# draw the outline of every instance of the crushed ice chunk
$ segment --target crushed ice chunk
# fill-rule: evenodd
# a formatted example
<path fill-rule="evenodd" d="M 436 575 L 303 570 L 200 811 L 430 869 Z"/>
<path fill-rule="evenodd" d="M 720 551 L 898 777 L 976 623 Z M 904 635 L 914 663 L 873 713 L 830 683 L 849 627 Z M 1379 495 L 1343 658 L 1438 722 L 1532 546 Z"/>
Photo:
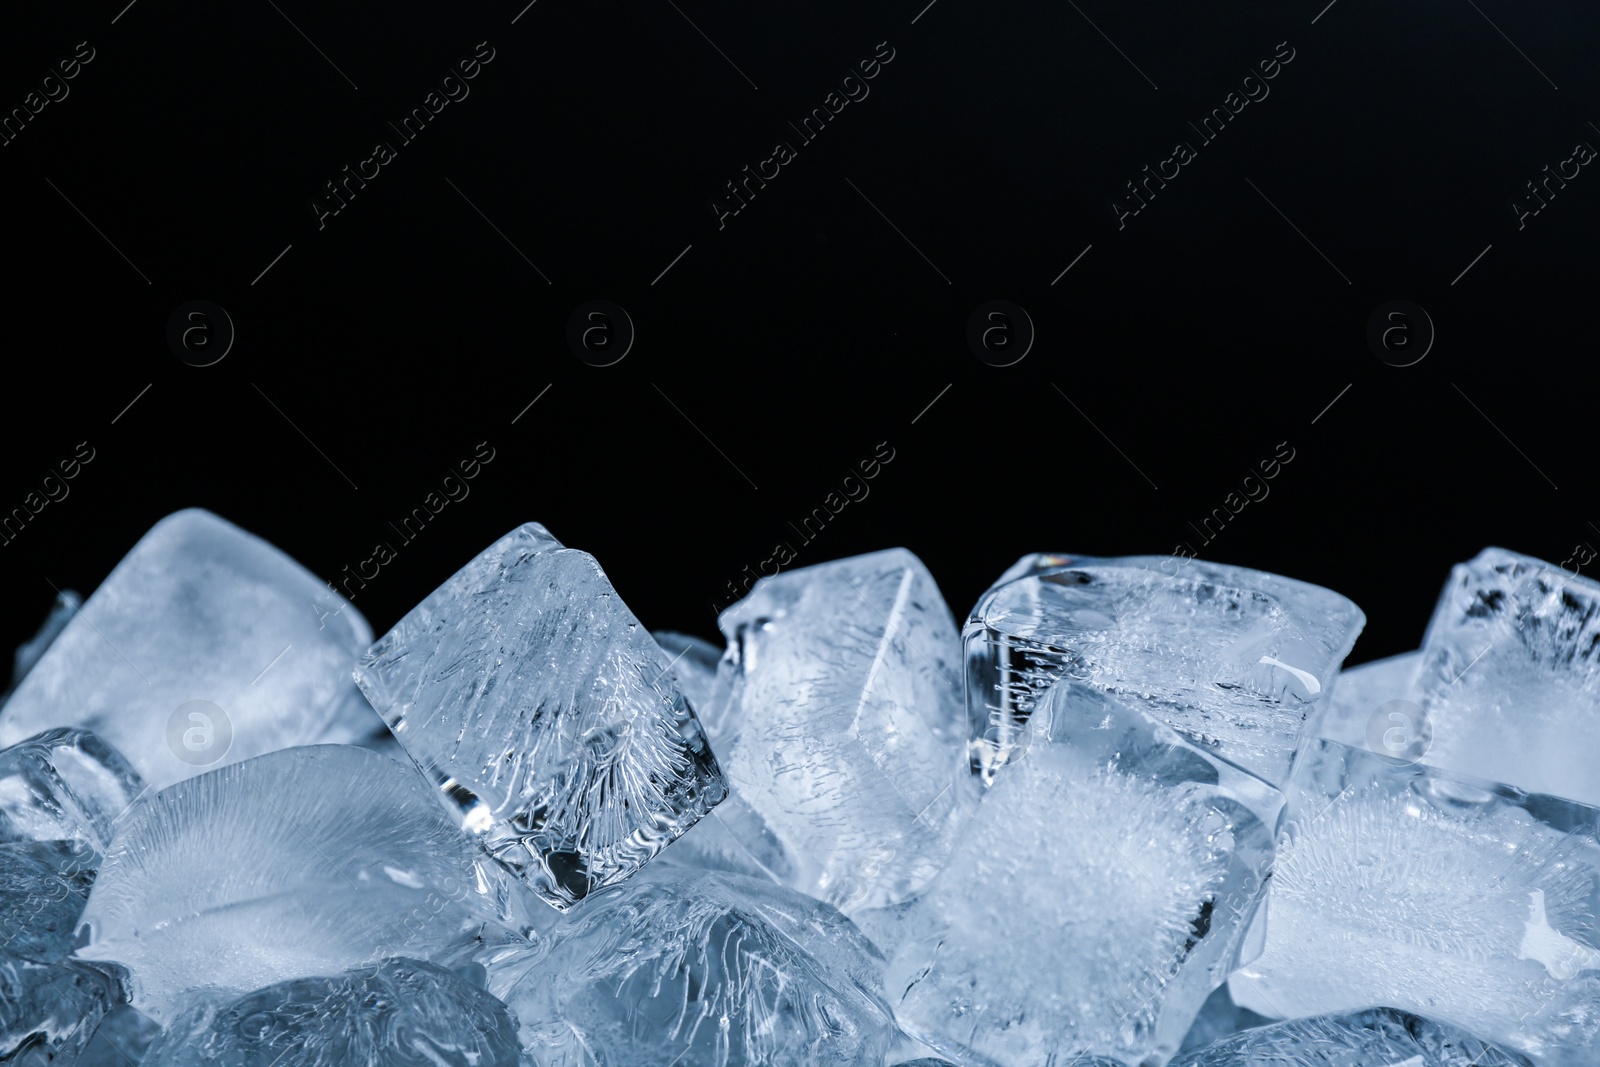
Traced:
<path fill-rule="evenodd" d="M 970 767 L 987 783 L 1010 757 L 1035 702 L 1059 677 L 1143 698 L 1163 720 L 1197 744 L 1274 785 L 1282 784 L 1304 731 L 1366 619 L 1354 603 L 1326 589 L 1265 572 L 1174 557 L 1101 558 L 1038 554 L 1021 559 L 978 601 L 963 630 Z"/>
<path fill-rule="evenodd" d="M 152 787 L 162 787 L 220 765 L 289 746 L 319 741 L 351 691 L 350 667 L 371 640 L 370 629 L 357 611 L 318 579 L 273 546 L 204 510 L 190 509 L 167 516 L 147 532 L 64 627 L 0 710 L 0 745 L 9 745 L 53 726 L 88 728 L 117 748 Z"/>
<path fill-rule="evenodd" d="M 895 1029 L 881 994 L 882 958 L 840 913 L 823 903 L 769 883 L 721 872 L 698 872 L 653 865 L 618 889 L 597 896 L 567 917 L 535 945 L 487 956 L 490 992 L 504 999 L 520 1019 L 525 1047 L 538 1063 L 625 1067 L 672 1063 L 680 1067 L 841 1067 L 883 1063 Z"/>
<path fill-rule="evenodd" d="M 462 825 L 551 905 L 564 911 L 595 890 L 620 883 L 724 798 L 725 783 L 690 703 L 672 677 L 670 659 L 622 603 L 592 555 L 564 547 L 538 523 L 527 523 L 497 541 L 410 611 L 359 663 L 356 680 L 410 755 L 461 809 Z"/>
<path fill-rule="evenodd" d="M 1247 1064 L 1280 1067 L 1528 1067 L 1528 1061 L 1475 1038 L 1462 1030 L 1411 1014 L 1387 1009 L 1374 1009 L 1348 1015 L 1314 1017 L 1273 1024 L 1235 1034 L 1183 1054 L 1170 1067 L 1236 1067 Z"/>
<path fill-rule="evenodd" d="M 718 739 L 720 757 L 735 793 L 754 811 L 787 852 L 793 872 L 786 883 L 849 912 L 905 900 L 931 878 L 945 855 L 965 790 L 960 770 L 964 739 L 957 632 L 933 578 L 913 553 L 897 549 L 825 563 L 761 579 L 748 597 L 724 611 L 718 622 L 729 643 L 718 681 L 727 685 L 726 740 Z"/>
<path fill-rule="evenodd" d="M 1244 932 L 1265 890 L 1281 796 L 1258 779 L 1211 756 L 1147 713 L 1134 701 L 1068 680 L 1054 686 L 1035 706 L 1017 751 L 986 793 L 940 876 L 886 928 L 894 941 L 885 983 L 901 1027 L 945 1056 L 970 1063 L 1063 1063 L 1078 1055 L 1099 1055 L 1131 1066 L 1172 1056 L 1205 1000 L 1237 961 Z"/>
<path fill-rule="evenodd" d="M 330 974 L 391 954 L 424 955 L 446 949 L 486 921 L 522 925 L 527 915 L 517 884 L 462 834 L 417 769 L 357 747 L 325 745 L 285 750 L 227 766 L 146 797 L 121 818 L 82 917 L 90 938 L 79 957 L 120 962 L 132 971 L 135 1006 L 164 1022 L 189 989 L 212 987 L 238 993 L 291 978 Z"/>
<path fill-rule="evenodd" d="M 1589 1066 L 1600 1035 L 1600 842 L 1596 836 L 1600 810 L 1558 798 L 1537 795 L 1322 740 L 1308 748 L 1295 775 L 1275 869 L 1263 953 L 1230 977 L 1233 1000 L 1272 1018 L 1332 1014 L 1383 1004 L 1449 1022 L 1552 1067 Z"/>
<path fill-rule="evenodd" d="M 399 1067 L 521 1067 L 515 1022 L 502 1004 L 449 971 L 417 959 L 395 958 L 330 977 L 307 977 L 277 983 L 235 999 L 201 997 L 149 1048 L 142 1067 Z"/>

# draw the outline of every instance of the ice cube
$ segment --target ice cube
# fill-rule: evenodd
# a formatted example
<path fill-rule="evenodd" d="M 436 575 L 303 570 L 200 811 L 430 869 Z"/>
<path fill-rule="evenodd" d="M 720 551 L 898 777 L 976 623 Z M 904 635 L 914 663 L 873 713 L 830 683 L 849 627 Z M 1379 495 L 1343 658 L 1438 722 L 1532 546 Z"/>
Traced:
<path fill-rule="evenodd" d="M 1326 589 L 1265 572 L 1173 557 L 1092 558 L 1037 555 L 1021 559 L 977 604 L 963 629 L 970 768 L 987 783 L 1008 759 L 1036 700 L 1057 678 L 1066 677 L 1106 690 L 1141 696 L 1160 708 L 1161 717 L 1190 740 L 1274 785 L 1282 784 L 1305 728 L 1366 619 L 1354 603 Z"/>
<path fill-rule="evenodd" d="M 444 969 L 414 959 L 394 958 L 330 977 L 307 977 L 277 983 L 236 999 L 202 997 L 157 1039 L 143 1060 L 143 1067 L 397 1067 L 523 1067 L 516 1038 L 516 1023 L 497 1000 Z"/>
<path fill-rule="evenodd" d="M 1458 1029 L 1414 1015 L 1389 1009 L 1375 1009 L 1348 1015 L 1314 1017 L 1273 1024 L 1231 1035 L 1181 1055 L 1169 1067 L 1238 1067 L 1246 1064 L 1267 1067 L 1400 1067 L 1528 1067 L 1528 1061 L 1489 1045 Z"/>
<path fill-rule="evenodd" d="M 120 753 L 91 732 L 69 728 L 48 730 L 0 751 L 0 842 L 34 841 L 73 841 L 101 854 L 110 841 L 112 822 L 146 789 L 142 780 Z"/>
<path fill-rule="evenodd" d="M 596 889 L 620 883 L 724 798 L 726 786 L 693 710 L 672 676 L 669 658 L 622 603 L 592 555 L 564 547 L 539 524 L 529 522 L 497 541 L 419 604 L 373 647 L 357 668 L 358 683 L 404 747 L 460 807 L 463 826 L 555 908 L 565 910 Z"/>
<path fill-rule="evenodd" d="M 1161 1062 L 1175 1052 L 1205 1000 L 1237 962 L 1244 933 L 1264 891 L 1282 798 L 1275 789 L 1199 748 L 1124 697 L 1066 679 L 1034 706 L 1024 737 L 968 822 L 945 869 L 900 918 L 885 984 L 901 1027 L 943 1055 L 972 1065 L 1066 1063 L 1074 1055 L 1097 1055 L 1130 1065 Z"/>
<path fill-rule="evenodd" d="M 1273 876 L 1263 953 L 1229 978 L 1234 1002 L 1273 1018 L 1345 1013 L 1378 1004 L 1425 1014 L 1531 1056 L 1545 1067 L 1593 1067 L 1594 1048 L 1600 1047 L 1600 840 L 1596 839 L 1600 810 L 1558 798 L 1542 796 L 1321 740 L 1308 747 L 1295 774 Z"/>
<path fill-rule="evenodd" d="M 693 707 L 714 751 L 720 739 L 720 717 L 717 713 L 715 690 L 717 669 L 724 650 L 701 638 L 671 631 L 656 631 L 652 636 L 669 657 L 677 683 Z"/>
<path fill-rule="evenodd" d="M 1431 743 L 1431 732 L 1422 717 L 1416 681 L 1421 662 L 1421 652 L 1409 652 L 1339 671 L 1319 727 L 1319 736 L 1400 759 L 1415 758 Z"/>
<path fill-rule="evenodd" d="M 91 1037 L 102 1016 L 125 996 L 125 973 L 114 965 L 95 965 L 71 959 L 52 963 L 31 962 L 0 953 L 0 1063 L 37 1067 L 52 1063 L 73 1064 Z"/>
<path fill-rule="evenodd" d="M 1180 1053 L 1211 1044 L 1233 1034 L 1272 1022 L 1268 1017 L 1238 1006 L 1231 999 L 1228 986 L 1225 982 L 1209 996 L 1184 1037 L 1180 1047 Z"/>
<path fill-rule="evenodd" d="M 827 563 L 761 579 L 750 595 L 725 611 L 718 622 L 730 645 L 720 667 L 727 681 L 728 740 L 716 742 L 731 785 L 787 851 L 794 871 L 787 884 L 849 912 L 904 900 L 928 882 L 942 862 L 963 791 L 960 770 L 964 741 L 959 668 L 960 647 L 953 620 L 925 566 L 907 550 L 897 549 Z"/>
<path fill-rule="evenodd" d="M 449 812 L 417 769 L 357 747 L 324 745 L 284 750 L 222 768 L 144 798 L 121 818 L 82 917 L 90 936 L 79 957 L 121 962 L 133 972 L 135 1006 L 166 1023 L 185 992 L 204 986 L 240 993 L 286 979 L 330 974 L 391 954 L 425 955 L 446 950 L 486 921 L 522 926 L 528 914 L 520 886 L 460 832 Z"/>
<path fill-rule="evenodd" d="M 162 787 L 220 765 L 285 747 L 319 741 L 351 689 L 350 668 L 372 638 L 367 624 L 350 604 L 276 548 L 204 510 L 188 509 L 163 518 L 129 552 L 59 634 L 0 711 L 0 745 L 10 745 L 50 727 L 77 726 L 91 730 L 116 747 L 153 787 Z"/>
<path fill-rule="evenodd" d="M 1421 759 L 1433 766 L 1600 806 L 1600 583 L 1530 557 L 1490 547 L 1468 562 L 1455 567 L 1437 605 L 1424 640 L 1418 679 L 1421 707 L 1433 741 Z"/>
<path fill-rule="evenodd" d="M 486 958 L 489 991 L 504 1000 L 521 1020 L 524 1046 L 539 1064 L 627 1067 L 672 1063 L 680 1067 L 823 1067 L 882 1063 L 895 1029 L 881 994 L 882 959 L 835 908 L 775 885 L 726 873 L 689 871 L 654 864 L 620 888 L 598 895 L 568 916 L 535 945 Z"/>
<path fill-rule="evenodd" d="M 148 1049 L 161 1032 L 160 1024 L 124 1002 L 114 1007 L 101 1018 L 92 1035 L 73 1067 L 136 1067 L 144 1058 Z M 289 1067 L 286 1063 L 278 1067 Z"/>

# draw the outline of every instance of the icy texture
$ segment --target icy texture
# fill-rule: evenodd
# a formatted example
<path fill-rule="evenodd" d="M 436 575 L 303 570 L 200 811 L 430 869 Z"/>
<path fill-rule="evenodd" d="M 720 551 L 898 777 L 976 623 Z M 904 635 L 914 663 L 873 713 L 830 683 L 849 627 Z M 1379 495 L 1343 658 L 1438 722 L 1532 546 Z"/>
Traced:
<path fill-rule="evenodd" d="M 331 974 L 391 954 L 425 955 L 445 949 L 485 921 L 524 922 L 518 884 L 466 839 L 416 768 L 356 747 L 327 745 L 284 750 L 221 769 L 146 797 L 121 819 L 83 916 L 92 938 L 80 957 L 122 962 L 134 973 L 134 1004 L 164 1023 L 185 991 L 211 986 L 239 993 L 291 978 Z"/>
<path fill-rule="evenodd" d="M 516 1067 L 526 1062 L 519 1055 L 515 1024 L 501 1003 L 448 971 L 417 960 L 396 958 L 331 977 L 308 977 L 275 984 L 230 1002 L 205 997 L 170 1027 L 149 1050 L 142 1067 Z"/>
<path fill-rule="evenodd" d="M 1430 765 L 1600 806 L 1600 583 L 1565 572 L 1552 564 L 1491 547 L 1467 563 L 1455 567 L 1436 608 L 1424 640 L 1419 679 L 1422 707 L 1431 724 L 1434 742 L 1424 758 Z"/>
<path fill-rule="evenodd" d="M 1365 747 L 1379 754 L 1402 758 L 1412 758 L 1422 722 L 1416 679 L 1421 663 L 1421 652 L 1410 652 L 1343 670 L 1337 676 L 1327 708 L 1320 722 L 1319 736 L 1355 747 Z M 1430 729 L 1426 735 L 1431 745 Z"/>
<path fill-rule="evenodd" d="M 1180 1047 L 1180 1052 L 1207 1045 L 1240 1031 L 1270 1023 L 1271 1019 L 1237 1005 L 1232 1001 L 1227 984 L 1222 984 L 1209 996 L 1184 1037 Z M 1268 910 L 1264 906 L 1260 914 Z"/>
<path fill-rule="evenodd" d="M 721 667 L 728 689 L 729 741 L 718 740 L 719 756 L 735 792 L 759 817 L 788 854 L 793 869 L 786 884 L 848 911 L 904 900 L 929 881 L 948 850 L 949 836 L 963 792 L 960 771 L 964 739 L 959 667 L 960 646 L 953 621 L 927 568 L 909 551 L 896 549 L 804 568 L 760 580 L 750 595 L 724 612 L 718 622 L 730 645 Z"/>
<path fill-rule="evenodd" d="M 124 996 L 124 974 L 114 966 L 102 967 L 74 960 L 51 963 L 26 961 L 0 953 L 0 1063 L 42 1067 L 46 1064 L 72 1064 L 91 1037 L 102 1016 Z"/>
<path fill-rule="evenodd" d="M 89 731 L 57 727 L 0 751 L 0 843 L 23 841 L 73 841 L 102 853 L 110 841 L 112 823 L 144 789 L 144 783 L 120 753 Z"/>
<path fill-rule="evenodd" d="M 488 958 L 489 991 L 504 999 L 521 1020 L 524 1046 L 540 1067 L 823 1067 L 883 1063 L 894 1029 L 880 992 L 881 957 L 834 908 L 777 886 L 731 874 L 687 871 L 653 865 L 618 890 L 602 894 L 568 917 L 535 946 Z"/>
<path fill-rule="evenodd" d="M 679 686 L 694 708 L 714 751 L 724 736 L 720 731 L 721 724 L 715 687 L 718 664 L 723 653 L 722 649 L 698 637 L 670 631 L 656 631 L 653 636 L 658 645 L 666 652 Z"/>
<path fill-rule="evenodd" d="M 75 591 L 59 591 L 44 622 L 33 638 L 15 649 L 13 657 L 13 671 L 10 688 L 14 689 L 32 668 L 81 607 L 82 599 Z"/>
<path fill-rule="evenodd" d="M 1229 980 L 1234 1001 L 1268 1016 L 1293 1017 L 1349 1012 L 1378 1004 L 1426 1014 L 1530 1055 L 1546 1067 L 1592 1067 L 1600 1038 L 1600 847 L 1596 809 L 1383 757 L 1325 740 L 1309 747 L 1296 774 L 1273 878 L 1264 952 Z"/>
<path fill-rule="evenodd" d="M 1304 727 L 1366 620 L 1355 604 L 1329 590 L 1264 572 L 1173 557 L 1072 558 L 1071 565 L 1049 566 L 1058 556 L 1027 556 L 978 602 L 964 629 L 969 764 L 987 782 L 1010 757 L 1036 699 L 1062 676 L 1109 691 L 1143 697 L 1157 715 L 1196 744 L 1277 786 L 1284 781 Z"/>
<path fill-rule="evenodd" d="M 1462 1031 L 1413 1015 L 1384 1008 L 1349 1015 L 1316 1017 L 1275 1024 L 1224 1038 L 1210 1045 L 1187 1052 L 1172 1063 L 1171 1067 L 1395 1067 L 1525 1067 L 1528 1061 L 1491 1046 Z"/>
<path fill-rule="evenodd" d="M 0 711 L 0 745 L 8 745 L 53 726 L 80 726 L 95 732 L 122 752 L 148 783 L 159 788 L 220 765 L 288 746 L 319 741 L 351 691 L 349 670 L 372 636 L 360 614 L 322 582 L 272 546 L 208 512 L 192 508 L 163 518 L 136 544 L 56 638 Z M 221 710 L 202 709 L 210 724 L 189 734 L 191 712 L 179 709 L 197 700 Z"/>
<path fill-rule="evenodd" d="M 133 1067 L 140 1064 L 150 1046 L 160 1034 L 160 1025 L 128 1004 L 118 1004 L 103 1016 L 73 1067 Z"/>
<path fill-rule="evenodd" d="M 620 883 L 724 798 L 727 787 L 693 711 L 671 674 L 670 660 L 620 600 L 592 555 L 563 547 L 543 526 L 529 522 L 497 541 L 407 614 L 360 662 L 356 678 L 401 744 L 461 808 L 462 825 L 548 902 L 563 911 L 594 890 Z"/>
<path fill-rule="evenodd" d="M 1067 1063 L 1073 1055 L 1100 1055 L 1131 1066 L 1172 1056 L 1207 996 L 1237 961 L 1241 938 L 1264 890 L 1281 796 L 1256 778 L 1211 757 L 1121 697 L 1065 681 L 1038 703 L 1025 734 L 1032 742 L 998 774 L 942 873 L 906 911 L 884 984 L 902 1027 L 934 1049 L 963 1063 L 1013 1065 Z"/>

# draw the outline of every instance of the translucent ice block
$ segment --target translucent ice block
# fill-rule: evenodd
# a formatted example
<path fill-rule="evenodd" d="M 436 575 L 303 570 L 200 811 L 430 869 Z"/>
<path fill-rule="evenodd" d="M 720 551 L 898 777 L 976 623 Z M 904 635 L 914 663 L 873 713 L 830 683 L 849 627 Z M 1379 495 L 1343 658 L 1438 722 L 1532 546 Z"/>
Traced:
<path fill-rule="evenodd" d="M 1023 558 L 977 604 L 963 629 L 970 766 L 986 783 L 1009 758 L 1035 701 L 1059 677 L 1147 699 L 1167 723 L 1198 745 L 1275 785 L 1282 784 L 1306 726 L 1366 619 L 1354 603 L 1328 590 L 1261 571 L 1170 557 L 1092 558 L 1040 554 Z"/>
<path fill-rule="evenodd" d="M 219 765 L 282 748 L 321 740 L 351 689 L 350 668 L 371 640 L 370 630 L 357 611 L 321 581 L 271 545 L 208 512 L 192 508 L 164 518 L 141 539 L 61 631 L 0 711 L 0 745 L 8 745 L 53 726 L 79 726 L 93 731 L 120 750 L 148 783 L 157 789 Z"/>
<path fill-rule="evenodd" d="M 679 686 L 694 708 L 715 752 L 719 739 L 720 716 L 716 712 L 717 701 L 715 693 L 716 674 L 723 649 L 695 636 L 669 631 L 658 631 L 653 634 L 656 643 L 667 653 Z"/>
<path fill-rule="evenodd" d="M 0 1063 L 42 1067 L 47 1064 L 75 1064 L 103 1016 L 125 996 L 125 972 L 114 965 L 97 965 L 71 959 L 52 963 L 29 962 L 0 952 Z"/>
<path fill-rule="evenodd" d="M 1274 1024 L 1232 1035 L 1188 1052 L 1173 1061 L 1170 1067 L 1348 1067 L 1525 1067 L 1529 1061 L 1488 1044 L 1459 1029 L 1410 1014 L 1386 1009 L 1376 1009 L 1343 1016 L 1322 1016 Z"/>
<path fill-rule="evenodd" d="M 186 991 L 209 986 L 238 993 L 286 979 L 329 974 L 391 954 L 425 955 L 446 950 L 486 921 L 522 925 L 527 914 L 519 885 L 466 838 L 417 769 L 357 747 L 325 745 L 285 750 L 222 768 L 144 798 L 118 821 L 114 839 L 82 915 L 91 940 L 79 957 L 120 962 L 132 970 L 135 1005 L 165 1023 Z"/>
<path fill-rule="evenodd" d="M 423 961 L 395 958 L 330 977 L 307 977 L 274 984 L 237 999 L 201 997 L 149 1048 L 142 1067 L 478 1067 L 522 1067 L 514 1021 L 499 1001 L 450 972 Z"/>
<path fill-rule="evenodd" d="M 109 843 L 112 823 L 145 789 L 143 781 L 119 752 L 89 731 L 58 727 L 41 733 L 0 751 L 0 841 L 74 841 L 102 853 Z"/>
<path fill-rule="evenodd" d="M 927 568 L 909 551 L 896 549 L 800 569 L 760 580 L 750 595 L 722 613 L 719 623 L 730 644 L 718 680 L 728 685 L 729 740 L 718 753 L 733 787 L 788 852 L 794 869 L 788 884 L 847 911 L 904 900 L 929 880 L 945 855 L 962 788 L 963 716 L 960 697 L 959 641 L 950 615 Z"/>
<path fill-rule="evenodd" d="M 370 650 L 357 669 L 357 680 L 404 748 L 460 808 L 463 827 L 553 906 L 564 911 L 594 890 L 620 883 L 724 798 L 726 786 L 690 703 L 674 679 L 669 658 L 628 610 L 590 554 L 565 548 L 541 525 L 529 522 L 497 541 L 414 608 Z"/>
<path fill-rule="evenodd" d="M 1600 806 L 1600 584 L 1530 557 L 1490 547 L 1468 562 L 1455 567 L 1437 605 L 1424 640 L 1418 679 L 1421 707 L 1431 729 L 1432 743 L 1423 759 L 1431 765 Z"/>
<path fill-rule="evenodd" d="M 1431 731 L 1422 718 L 1416 681 L 1421 662 L 1421 652 L 1409 652 L 1339 671 L 1318 729 L 1319 736 L 1355 747 L 1365 747 L 1378 754 L 1409 760 L 1423 753 L 1431 743 Z"/>
<path fill-rule="evenodd" d="M 1544 1067 L 1592 1067 L 1600 1038 L 1600 849 L 1595 808 L 1452 774 L 1323 740 L 1308 748 L 1294 777 L 1274 872 L 1263 953 L 1229 978 L 1234 1001 L 1272 1018 L 1336 1014 L 1382 1005 L 1425 1014 L 1531 1056 Z"/>
<path fill-rule="evenodd" d="M 1073 1056 L 1098 1055 L 1129 1065 L 1161 1062 L 1174 1053 L 1205 1000 L 1237 962 L 1245 931 L 1265 890 L 1281 796 L 1260 780 L 1211 756 L 1120 696 L 1067 680 L 1055 686 L 1035 707 L 1024 736 L 1030 740 L 998 774 L 939 877 L 903 911 L 884 985 L 903 1029 L 957 1062 L 980 1065 L 1068 1064 Z"/>
<path fill-rule="evenodd" d="M 489 991 L 502 998 L 520 1018 L 525 1047 L 542 1067 L 656 1067 L 841 1067 L 882 1063 L 895 1029 L 881 994 L 882 959 L 841 914 L 827 905 L 772 884 L 725 873 L 688 871 L 653 865 L 619 889 L 600 895 L 566 918 L 534 946 L 486 958 Z"/>

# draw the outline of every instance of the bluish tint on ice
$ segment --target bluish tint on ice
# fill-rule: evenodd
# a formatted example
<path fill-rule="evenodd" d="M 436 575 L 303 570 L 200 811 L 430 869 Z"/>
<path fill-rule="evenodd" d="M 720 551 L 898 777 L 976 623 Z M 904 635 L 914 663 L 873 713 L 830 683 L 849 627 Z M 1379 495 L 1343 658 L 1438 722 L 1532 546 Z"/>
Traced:
<path fill-rule="evenodd" d="M 73 1064 L 105 1013 L 125 998 L 125 973 L 114 965 L 98 965 L 70 959 L 51 963 L 32 962 L 0 953 L 0 1063 L 29 1067 L 42 1067 L 46 1064 Z"/>
<path fill-rule="evenodd" d="M 950 1058 L 977 1064 L 1062 1064 L 1077 1055 L 1100 1055 L 1131 1066 L 1173 1055 L 1204 1001 L 1237 961 L 1242 937 L 1265 889 L 1281 796 L 1259 780 L 1207 754 L 1121 696 L 1069 681 L 1057 685 L 1035 706 L 1022 740 L 967 824 L 944 871 L 887 929 L 894 953 L 884 980 L 898 1019 L 907 1031 Z"/>
<path fill-rule="evenodd" d="M 1193 1048 L 1207 1045 L 1241 1031 L 1272 1022 L 1269 1018 L 1235 1004 L 1231 998 L 1228 985 L 1224 983 L 1211 993 L 1185 1035 L 1180 1047 L 1180 1052 L 1186 1052 Z"/>
<path fill-rule="evenodd" d="M 419 960 L 395 958 L 330 977 L 308 977 L 278 983 L 237 998 L 201 997 L 149 1049 L 142 1067 L 445 1067 L 522 1067 L 514 1021 L 500 1002 L 450 972 Z"/>
<path fill-rule="evenodd" d="M 112 822 L 144 791 L 144 782 L 119 752 L 89 731 L 59 727 L 31 737 L 0 751 L 0 842 L 27 841 L 73 841 L 102 853 L 110 841 Z"/>
<path fill-rule="evenodd" d="M 759 580 L 750 595 L 722 613 L 719 623 L 730 644 L 718 680 L 727 687 L 726 721 L 717 751 L 735 792 L 756 813 L 787 852 L 793 871 L 786 883 L 848 911 L 905 900 L 932 877 L 946 852 L 963 793 L 960 769 L 964 740 L 958 634 L 931 575 L 910 551 L 895 549 L 799 569 Z"/>
<path fill-rule="evenodd" d="M 323 740 L 351 693 L 350 668 L 372 638 L 359 613 L 321 581 L 271 545 L 208 512 L 192 508 L 164 518 L 141 539 L 72 618 L 0 710 L 0 745 L 8 745 L 53 726 L 79 726 L 93 731 L 117 748 L 151 785 L 159 788 L 219 765 L 285 747 Z M 221 711 L 203 711 L 209 722 L 194 728 L 182 706 L 201 700 Z"/>
<path fill-rule="evenodd" d="M 1234 1001 L 1264 1015 L 1293 1017 L 1350 1012 L 1378 1004 L 1426 1014 L 1533 1057 L 1544 1067 L 1592 1067 L 1600 1036 L 1600 842 L 1596 839 L 1598 809 L 1371 754 L 1324 739 L 1309 747 L 1296 771 L 1272 881 L 1264 951 L 1229 978 Z"/>
<path fill-rule="evenodd" d="M 137 1067 L 161 1031 L 159 1024 L 130 1005 L 123 1003 L 115 1006 L 102 1017 L 73 1067 Z"/>
<path fill-rule="evenodd" d="M 1477 1039 L 1464 1031 L 1417 1016 L 1388 1009 L 1376 1009 L 1343 1016 L 1321 1016 L 1274 1024 L 1226 1037 L 1206 1046 L 1184 1052 L 1170 1067 L 1527 1067 L 1528 1061 Z"/>
<path fill-rule="evenodd" d="M 1420 746 L 1417 742 L 1423 723 L 1416 681 L 1421 662 L 1421 652 L 1409 652 L 1343 670 L 1337 675 L 1329 703 L 1319 725 L 1319 736 L 1355 747 L 1364 747 L 1381 755 L 1410 759 Z M 1426 736 L 1431 745 L 1430 727 Z"/>
<path fill-rule="evenodd" d="M 356 671 L 359 684 L 413 759 L 431 774 L 462 811 L 462 825 L 549 903 L 564 911 L 594 890 L 620 883 L 724 798 L 726 786 L 690 703 L 674 680 L 669 658 L 622 602 L 591 555 L 563 547 L 543 526 L 529 522 L 497 541 L 414 608 L 371 649 Z"/>
<path fill-rule="evenodd" d="M 82 599 L 75 591 L 58 591 L 46 618 L 33 638 L 16 648 L 13 655 L 13 670 L 9 690 L 14 689 L 53 642 L 82 605 Z"/>
<path fill-rule="evenodd" d="M 1036 554 L 1020 561 L 980 599 L 963 629 L 970 766 L 987 782 L 1009 758 L 1037 698 L 1060 677 L 1146 700 L 1154 713 L 1198 745 L 1273 784 L 1282 784 L 1306 726 L 1366 619 L 1354 603 L 1326 589 L 1261 571 L 1170 557 L 1099 558 Z"/>
<path fill-rule="evenodd" d="M 883 1063 L 894 1027 L 881 995 L 882 959 L 841 914 L 827 905 L 772 884 L 725 873 L 689 871 L 653 865 L 618 889 L 597 896 L 566 918 L 534 946 L 487 957 L 490 991 L 503 999 L 520 1018 L 525 1046 L 540 1067 L 843 1067 Z"/>
<path fill-rule="evenodd" d="M 719 733 L 720 715 L 714 690 L 719 662 L 724 650 L 701 638 L 671 631 L 656 631 L 652 636 L 669 658 L 678 685 L 693 707 L 714 751 L 721 737 Z"/>
<path fill-rule="evenodd" d="M 326 745 L 285 750 L 219 769 L 144 798 L 122 818 L 83 915 L 91 940 L 80 957 L 121 962 L 132 971 L 136 1006 L 165 1022 L 190 989 L 212 987 L 239 993 L 291 978 L 325 975 L 388 955 L 442 953 L 486 922 L 526 923 L 521 887 L 465 837 L 418 770 L 358 747 Z"/>

